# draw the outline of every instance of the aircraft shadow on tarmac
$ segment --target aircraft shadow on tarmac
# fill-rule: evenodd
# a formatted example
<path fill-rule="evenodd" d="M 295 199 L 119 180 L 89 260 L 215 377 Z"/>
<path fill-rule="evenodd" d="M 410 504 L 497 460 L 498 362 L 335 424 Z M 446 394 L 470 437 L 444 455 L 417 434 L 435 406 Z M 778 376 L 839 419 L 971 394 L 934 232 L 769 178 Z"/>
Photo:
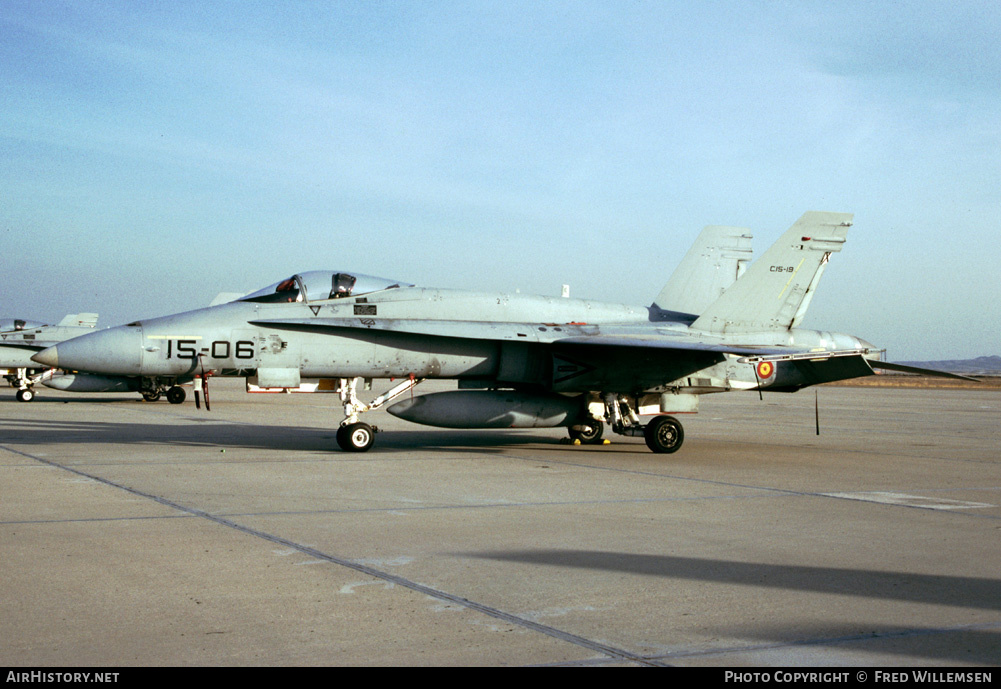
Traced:
<path fill-rule="evenodd" d="M 799 647 L 829 648 L 843 646 L 865 652 L 903 656 L 911 659 L 920 658 L 927 662 L 997 665 L 999 661 L 998 632 L 979 629 L 916 629 L 866 620 L 861 620 L 855 625 L 818 626 L 814 629 L 798 627 L 795 633 L 797 637 L 808 640 L 793 642 Z M 789 629 L 777 625 L 721 629 L 720 634 L 735 635 L 762 640 L 761 649 L 789 646 Z M 943 643 L 944 634 L 949 634 L 950 642 Z M 728 649 L 738 653 L 742 649 Z"/>
<path fill-rule="evenodd" d="M 1001 580 L 947 575 L 937 575 L 774 564 L 737 562 L 675 556 L 596 551 L 562 550 L 532 550 L 528 551 L 465 553 L 464 556 L 534 564 L 620 572 L 640 575 L 803 591 L 825 594 L 837 594 L 996 611 L 1001 609 Z"/>
<path fill-rule="evenodd" d="M 154 424 L 128 422 L 55 421 L 43 419 L 0 420 L 0 431 L 3 435 L 5 444 L 18 445 L 81 444 L 140 444 L 219 447 L 224 449 L 237 448 L 294 451 L 320 451 L 336 448 L 332 430 L 283 426 L 279 427 L 237 424 L 209 419 L 194 421 L 184 425 Z"/>
<path fill-rule="evenodd" d="M 32 444 L 75 442 L 145 442 L 158 444 L 213 445 L 228 449 L 238 447 L 294 451 L 329 451 L 344 454 L 336 444 L 337 414 L 332 412 L 330 427 L 275 426 L 250 422 L 232 423 L 192 409 L 186 419 L 188 426 L 130 423 L 51 421 L 45 419 L 0 421 L 5 441 Z M 565 428 L 522 429 L 439 429 L 427 427 L 411 427 L 415 430 L 392 430 L 377 434 L 379 443 L 373 454 L 406 453 L 423 451 L 501 453 L 507 448 L 532 446 L 533 450 L 562 451 L 571 446 Z M 148 407 L 158 403 L 142 402 L 134 396 L 118 397 L 80 395 L 71 399 L 37 397 L 31 404 L 37 407 L 50 404 L 92 404 Z M 641 438 L 615 438 L 608 444 L 578 447 L 583 452 L 626 453 L 663 461 L 663 456 L 653 458 Z M 0 399 L 0 403 L 22 404 L 12 399 Z M 46 431 L 38 438 L 33 424 Z M 19 427 L 30 430 L 30 434 L 17 434 Z M 348 457 L 358 458 L 352 453 L 346 453 Z"/>
<path fill-rule="evenodd" d="M 947 606 L 988 611 L 1001 610 L 1001 580 L 960 576 L 728 561 L 712 559 L 602 551 L 566 550 L 524 550 L 460 553 L 461 556 L 566 568 L 590 569 L 666 578 L 878 599 L 936 606 Z M 941 629 L 924 631 L 870 621 L 859 622 L 876 631 L 860 632 L 857 627 L 832 636 L 829 626 L 816 634 L 821 643 L 845 643 L 873 638 L 886 639 L 892 648 L 878 648 L 879 652 L 905 653 L 945 659 L 996 664 L 999 660 L 998 633 L 975 628 L 969 630 L 949 629 L 946 633 L 963 635 L 963 643 L 952 646 L 963 650 L 948 651 L 941 646 Z M 778 626 L 774 631 L 755 630 L 739 633 L 779 642 L 789 635 Z M 894 639 L 907 639 L 906 648 L 900 648 Z"/>
<path fill-rule="evenodd" d="M 327 452 L 345 458 L 361 458 L 357 454 L 344 452 L 338 448 L 335 437 L 336 427 L 327 428 L 261 425 L 250 423 L 234 423 L 207 417 L 193 418 L 183 425 L 133 422 L 104 422 L 37 419 L 0 420 L 0 429 L 5 443 L 31 445 L 76 443 L 143 444 L 217 447 L 223 449 L 241 448 L 295 452 Z M 379 448 L 369 454 L 373 456 L 421 451 L 475 451 L 479 453 L 502 453 L 505 446 L 523 446 L 539 443 L 561 448 L 559 437 L 497 431 L 388 431 Z M 641 453 L 645 448 L 637 443 L 634 450 Z"/>

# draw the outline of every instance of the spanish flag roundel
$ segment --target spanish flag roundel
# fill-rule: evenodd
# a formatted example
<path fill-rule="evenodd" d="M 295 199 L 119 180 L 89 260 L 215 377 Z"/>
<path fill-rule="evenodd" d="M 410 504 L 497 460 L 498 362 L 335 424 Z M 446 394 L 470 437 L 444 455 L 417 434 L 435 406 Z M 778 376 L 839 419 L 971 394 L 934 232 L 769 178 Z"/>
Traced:
<path fill-rule="evenodd" d="M 757 373 L 760 379 L 766 379 L 772 376 L 775 371 L 773 363 L 769 361 L 762 361 L 757 364 Z"/>

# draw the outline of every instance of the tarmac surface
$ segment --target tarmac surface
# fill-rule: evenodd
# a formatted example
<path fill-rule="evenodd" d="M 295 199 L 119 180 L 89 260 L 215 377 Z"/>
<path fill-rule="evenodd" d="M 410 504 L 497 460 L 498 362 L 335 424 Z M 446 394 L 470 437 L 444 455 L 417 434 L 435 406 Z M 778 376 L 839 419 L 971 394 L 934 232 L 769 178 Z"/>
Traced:
<path fill-rule="evenodd" d="M 0 389 L 0 660 L 3 666 L 383 665 L 744 666 L 995 666 L 1001 655 L 1001 390 L 819 388 L 820 434 L 815 434 L 813 390 L 790 395 L 745 393 L 706 396 L 700 414 L 684 416 L 686 443 L 677 455 L 653 455 L 640 438 L 610 437 L 610 446 L 573 446 L 562 442 L 566 430 L 450 431 L 414 426 L 380 411 L 365 418 L 382 429 L 371 452 L 351 455 L 337 449 L 333 432 L 342 415 L 336 394 L 247 395 L 240 380 L 212 379 L 212 410 L 141 401 L 137 395 L 75 395 L 39 387 L 35 402 L 17 403 L 12 388 Z M 425 382 L 417 395 L 447 387 Z"/>

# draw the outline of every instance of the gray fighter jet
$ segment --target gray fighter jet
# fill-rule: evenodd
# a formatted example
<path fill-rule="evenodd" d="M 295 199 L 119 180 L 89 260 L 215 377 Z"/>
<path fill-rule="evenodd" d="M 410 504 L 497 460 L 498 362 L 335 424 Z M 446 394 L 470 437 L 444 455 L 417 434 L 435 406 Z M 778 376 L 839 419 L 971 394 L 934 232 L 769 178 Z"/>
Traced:
<path fill-rule="evenodd" d="M 40 366 L 30 359 L 33 355 L 60 342 L 92 331 L 97 322 L 98 314 L 85 313 L 68 315 L 55 325 L 15 318 L 0 318 L 0 372 L 12 387 L 18 388 L 16 396 L 19 401 L 29 402 L 34 399 L 34 385 L 48 379 L 54 372 Z"/>
<path fill-rule="evenodd" d="M 368 451 L 378 430 L 360 420 L 362 413 L 381 407 L 429 378 L 458 380 L 458 390 L 413 397 L 389 407 L 390 414 L 418 423 L 449 428 L 567 427 L 572 438 L 583 443 L 600 442 L 606 422 L 618 434 L 644 437 L 652 451 L 669 453 L 680 449 L 685 434 L 674 413 L 697 411 L 700 394 L 744 389 L 788 392 L 819 383 L 874 374 L 874 367 L 946 375 L 879 361 L 880 350 L 856 336 L 798 328 L 831 255 L 842 248 L 852 216 L 844 213 L 807 212 L 735 282 L 748 246 L 740 241 L 713 256 L 687 256 L 682 266 L 718 264 L 727 277 L 714 286 L 696 269 L 698 290 L 721 290 L 718 298 L 687 301 L 683 275 L 669 283 L 651 306 L 633 306 L 567 298 L 426 288 L 356 273 L 319 270 L 297 274 L 231 303 L 170 316 L 139 321 L 61 343 L 32 357 L 41 364 L 108 376 L 134 376 L 166 386 L 198 376 L 236 375 L 261 388 L 297 389 L 310 379 L 320 379 L 339 392 L 345 415 L 336 435 L 339 446 L 348 451 Z M 403 381 L 367 405 L 358 400 L 358 384 L 378 378 Z M 726 236 L 745 236 L 731 229 Z"/>
<path fill-rule="evenodd" d="M 714 300 L 744 271 L 752 256 L 749 229 L 720 226 L 707 226 L 700 234 L 658 297 L 658 302 L 678 311 L 697 311 Z M 183 387 L 201 376 L 197 371 L 175 376 L 149 375 L 136 374 L 130 368 L 128 372 L 111 373 L 112 367 L 104 367 L 104 374 L 76 370 L 62 371 L 51 369 L 35 379 L 49 387 L 64 391 L 88 393 L 119 392 L 139 392 L 146 401 L 155 401 L 164 396 L 171 404 L 180 404 L 187 398 Z M 215 306 L 238 300 L 248 294 L 224 292 L 218 295 L 208 306 Z M 295 391 L 329 390 L 329 386 L 314 382 L 297 385 Z M 255 376 L 252 384 L 248 384 L 248 391 L 263 391 Z M 58 340 L 48 339 L 45 344 L 34 349 L 41 350 Z M 21 357 L 33 365 L 28 358 L 34 351 L 27 351 Z M 269 391 L 281 391 L 289 388 L 270 388 Z M 329 281 L 321 271 L 320 281 Z M 79 333 L 68 333 L 68 337 Z"/>
<path fill-rule="evenodd" d="M 162 381 L 153 377 L 96 375 L 77 371 L 52 369 L 37 369 L 37 363 L 30 360 L 30 356 L 58 342 L 92 332 L 97 320 L 97 314 L 81 314 L 66 317 L 58 326 L 49 326 L 39 323 L 8 319 L 0 320 L 0 324 L 6 331 L 7 325 L 18 324 L 18 330 L 28 329 L 26 336 L 29 340 L 27 348 L 12 334 L 8 345 L 22 348 L 19 353 L 4 357 L 4 353 L 0 350 L 0 365 L 21 366 L 21 369 L 10 369 L 6 371 L 8 380 L 15 386 L 28 385 L 18 395 L 18 400 L 29 401 L 35 396 L 30 386 L 39 383 L 56 390 L 87 393 L 102 393 L 139 392 L 146 401 L 157 401 L 163 396 L 173 404 L 181 404 L 186 398 L 185 390 L 173 382 Z M 219 293 L 209 306 L 226 303 L 242 296 L 242 293 Z M 30 328 L 44 327 L 44 331 L 38 332 Z M 37 370 L 24 370 L 25 365 Z M 86 325 L 82 329 L 69 326 Z M 0 333 L 0 339 L 4 337 L 8 333 Z M 190 382 L 189 378 L 177 382 Z M 25 327 L 19 324 L 31 323 Z M 6 343 L 0 340 L 0 346 Z"/>

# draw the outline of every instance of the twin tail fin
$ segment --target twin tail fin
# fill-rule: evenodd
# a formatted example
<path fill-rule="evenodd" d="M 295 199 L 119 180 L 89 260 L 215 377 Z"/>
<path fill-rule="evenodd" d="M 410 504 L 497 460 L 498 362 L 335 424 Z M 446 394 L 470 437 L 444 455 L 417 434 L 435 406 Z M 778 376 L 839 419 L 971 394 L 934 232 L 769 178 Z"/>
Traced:
<path fill-rule="evenodd" d="M 830 255 L 841 250 L 854 215 L 846 213 L 808 211 L 736 281 L 691 324 L 692 329 L 715 334 L 781 331 L 796 327 L 804 316 Z"/>

